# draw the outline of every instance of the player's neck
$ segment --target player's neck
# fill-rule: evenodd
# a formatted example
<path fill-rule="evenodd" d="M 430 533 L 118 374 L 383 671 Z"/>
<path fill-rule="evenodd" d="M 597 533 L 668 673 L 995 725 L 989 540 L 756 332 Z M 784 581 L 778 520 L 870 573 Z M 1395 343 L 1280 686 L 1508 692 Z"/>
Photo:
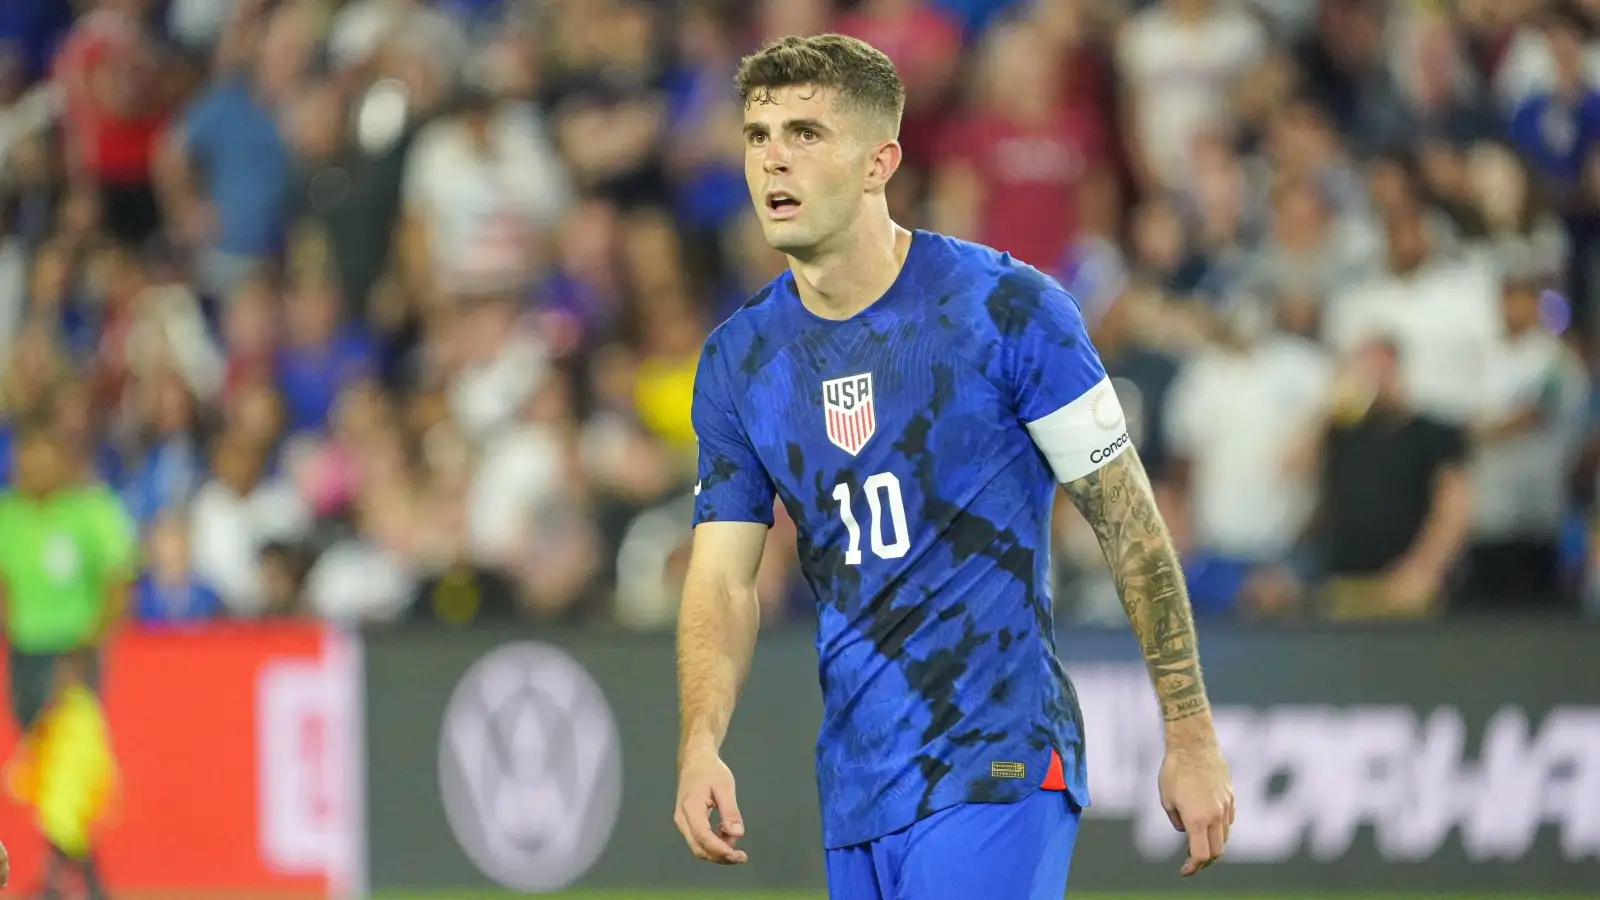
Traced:
<path fill-rule="evenodd" d="M 840 240 L 837 244 L 803 261 L 791 255 L 789 263 L 801 302 L 812 313 L 827 319 L 842 320 L 852 317 L 875 302 L 886 293 L 896 280 L 908 254 L 912 238 L 911 232 L 899 226 L 885 215 L 869 226 L 865 224 Z"/>

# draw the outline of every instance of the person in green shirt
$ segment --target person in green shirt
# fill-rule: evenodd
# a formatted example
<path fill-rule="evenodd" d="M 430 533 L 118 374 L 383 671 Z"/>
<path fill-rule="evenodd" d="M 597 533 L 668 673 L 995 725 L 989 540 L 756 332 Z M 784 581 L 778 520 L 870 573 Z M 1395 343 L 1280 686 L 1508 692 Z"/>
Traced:
<path fill-rule="evenodd" d="M 11 707 L 20 730 L 29 730 L 60 688 L 71 682 L 97 686 L 100 650 L 122 613 L 137 563 L 137 532 L 116 496 L 103 485 L 82 483 L 76 477 L 58 432 L 48 426 L 24 425 L 15 447 L 14 488 L 0 495 L 0 593 L 4 606 L 4 627 L 9 647 Z M 59 877 L 61 863 L 80 868 L 93 896 L 98 894 L 98 880 L 88 859 L 72 860 L 58 850 L 47 872 L 47 882 Z"/>

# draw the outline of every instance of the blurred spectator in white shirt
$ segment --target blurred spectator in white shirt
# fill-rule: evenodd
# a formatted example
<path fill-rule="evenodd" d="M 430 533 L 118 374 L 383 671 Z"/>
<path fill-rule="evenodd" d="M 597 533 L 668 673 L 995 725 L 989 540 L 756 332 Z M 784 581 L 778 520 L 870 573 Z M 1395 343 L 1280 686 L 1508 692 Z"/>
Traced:
<path fill-rule="evenodd" d="M 417 500 L 407 489 L 397 486 L 377 491 L 363 499 L 357 510 L 358 531 L 326 549 L 310 569 L 305 586 L 305 598 L 309 608 L 321 618 L 348 625 L 374 624 L 393 620 L 401 614 L 416 591 L 419 525 Z"/>
<path fill-rule="evenodd" d="M 1502 309 L 1507 335 L 1497 346 L 1488 366 L 1487 407 L 1472 429 L 1478 445 L 1472 464 L 1475 503 L 1469 574 L 1461 599 L 1463 605 L 1503 609 L 1550 605 L 1561 602 L 1558 547 L 1568 505 L 1568 475 L 1580 449 L 1590 389 L 1584 367 L 1559 338 L 1545 329 L 1540 322 L 1540 290 L 1530 281 L 1509 284 L 1503 294 Z"/>
<path fill-rule="evenodd" d="M 1466 158 L 1466 187 L 1484 226 L 1480 247 L 1503 278 L 1535 281 L 1542 284 L 1555 284 L 1565 269 L 1570 248 L 1568 236 L 1560 220 L 1549 211 L 1535 192 L 1528 167 L 1508 146 L 1498 143 L 1482 142 L 1472 147 Z"/>
<path fill-rule="evenodd" d="M 484 89 L 475 87 L 464 91 L 458 111 L 426 126 L 413 144 L 406 167 L 403 213 L 410 287 L 419 298 L 518 291 L 536 274 L 534 267 L 547 232 L 567 209 L 571 194 L 570 180 L 548 137 L 543 119 L 532 105 L 518 101 L 497 99 Z"/>
<path fill-rule="evenodd" d="M 1374 337 L 1384 336 L 1398 345 L 1403 366 L 1402 377 L 1409 402 L 1419 413 L 1461 426 L 1483 411 L 1486 366 L 1503 330 L 1498 311 L 1499 284 L 1492 268 L 1474 260 L 1442 258 L 1431 249 L 1423 209 L 1412 204 L 1387 216 L 1389 274 L 1343 293 L 1333 299 L 1324 317 L 1323 335 L 1337 353 L 1348 354 Z"/>
<path fill-rule="evenodd" d="M 201 487 L 194 500 L 190 518 L 193 571 L 218 591 L 227 609 L 235 616 L 252 617 L 263 613 L 268 599 L 258 562 L 260 551 L 272 542 L 297 542 L 311 529 L 312 513 L 291 484 L 276 478 L 263 478 L 265 459 L 262 449 L 234 434 L 225 434 L 215 445 L 210 459 L 215 476 Z"/>
<path fill-rule="evenodd" d="M 1240 287 L 1243 292 L 1264 298 L 1291 295 L 1320 305 L 1364 274 L 1356 256 L 1343 252 L 1328 205 L 1317 184 L 1308 180 L 1281 182 L 1273 192 L 1270 227 L 1265 237 L 1245 263 Z"/>
<path fill-rule="evenodd" d="M 1128 143 L 1135 159 L 1135 169 L 1147 185 L 1175 186 L 1186 179 L 1195 137 L 1204 130 L 1226 126 L 1229 120 L 1228 100 L 1235 80 L 1254 66 L 1266 52 L 1264 30 L 1246 11 L 1228 0 L 1164 0 L 1136 15 L 1122 33 L 1119 49 L 1121 72 L 1130 89 L 1132 131 Z"/>
<path fill-rule="evenodd" d="M 1237 602 L 1266 606 L 1280 605 L 1282 598 L 1255 597 L 1267 579 L 1284 581 L 1292 554 L 1303 535 L 1315 503 L 1314 478 L 1308 468 L 1293 465 L 1295 455 L 1324 411 L 1331 380 L 1331 365 L 1322 350 L 1310 342 L 1274 330 L 1265 306 L 1247 301 L 1228 311 L 1224 337 L 1216 346 L 1201 350 L 1184 365 L 1167 399 L 1167 446 L 1186 474 L 1190 539 L 1195 550 L 1184 559 L 1192 600 L 1198 612 L 1230 611 Z"/>

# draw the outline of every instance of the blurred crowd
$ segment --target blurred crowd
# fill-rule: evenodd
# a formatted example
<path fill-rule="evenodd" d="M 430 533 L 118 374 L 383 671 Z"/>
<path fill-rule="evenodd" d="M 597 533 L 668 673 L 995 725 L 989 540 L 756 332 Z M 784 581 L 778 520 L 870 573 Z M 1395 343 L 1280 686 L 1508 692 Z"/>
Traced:
<path fill-rule="evenodd" d="M 142 531 L 146 567 L 133 607 L 146 622 L 307 614 L 347 622 L 537 620 L 669 625 L 687 547 L 695 448 L 688 414 L 697 355 L 706 333 L 783 267 L 748 210 L 733 73 L 740 57 L 773 36 L 834 30 L 864 38 L 894 59 L 908 88 L 904 167 L 890 186 L 897 220 L 989 243 L 1055 275 L 1080 299 L 1183 552 L 1196 606 L 1204 615 L 1422 617 L 1454 609 L 1582 608 L 1588 596 L 1596 414 L 1590 401 L 1600 255 L 1600 3 L 1508 0 L 1391 3 L 1378 0 L 373 0 L 40 0 L 0 5 L 0 455 L 19 422 L 48 423 L 84 473 L 116 488 Z M 1056 532 L 1062 614 L 1091 622 L 1118 612 L 1088 529 L 1063 502 Z M 761 578 L 767 617 L 806 620 L 810 603 L 781 511 Z"/>

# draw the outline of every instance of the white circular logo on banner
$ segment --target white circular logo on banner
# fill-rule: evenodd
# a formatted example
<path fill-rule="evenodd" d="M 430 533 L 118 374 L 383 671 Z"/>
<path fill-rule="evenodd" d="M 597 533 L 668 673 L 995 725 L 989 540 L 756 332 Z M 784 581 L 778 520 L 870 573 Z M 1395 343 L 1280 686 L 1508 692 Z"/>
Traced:
<path fill-rule="evenodd" d="M 500 646 L 476 662 L 456 686 L 445 713 L 439 748 L 439 778 L 447 820 L 461 848 L 484 874 L 506 888 L 528 892 L 554 891 L 569 886 L 593 865 L 607 845 L 618 816 L 622 786 L 621 755 L 616 721 L 599 686 L 579 663 L 558 649 L 531 641 Z"/>

